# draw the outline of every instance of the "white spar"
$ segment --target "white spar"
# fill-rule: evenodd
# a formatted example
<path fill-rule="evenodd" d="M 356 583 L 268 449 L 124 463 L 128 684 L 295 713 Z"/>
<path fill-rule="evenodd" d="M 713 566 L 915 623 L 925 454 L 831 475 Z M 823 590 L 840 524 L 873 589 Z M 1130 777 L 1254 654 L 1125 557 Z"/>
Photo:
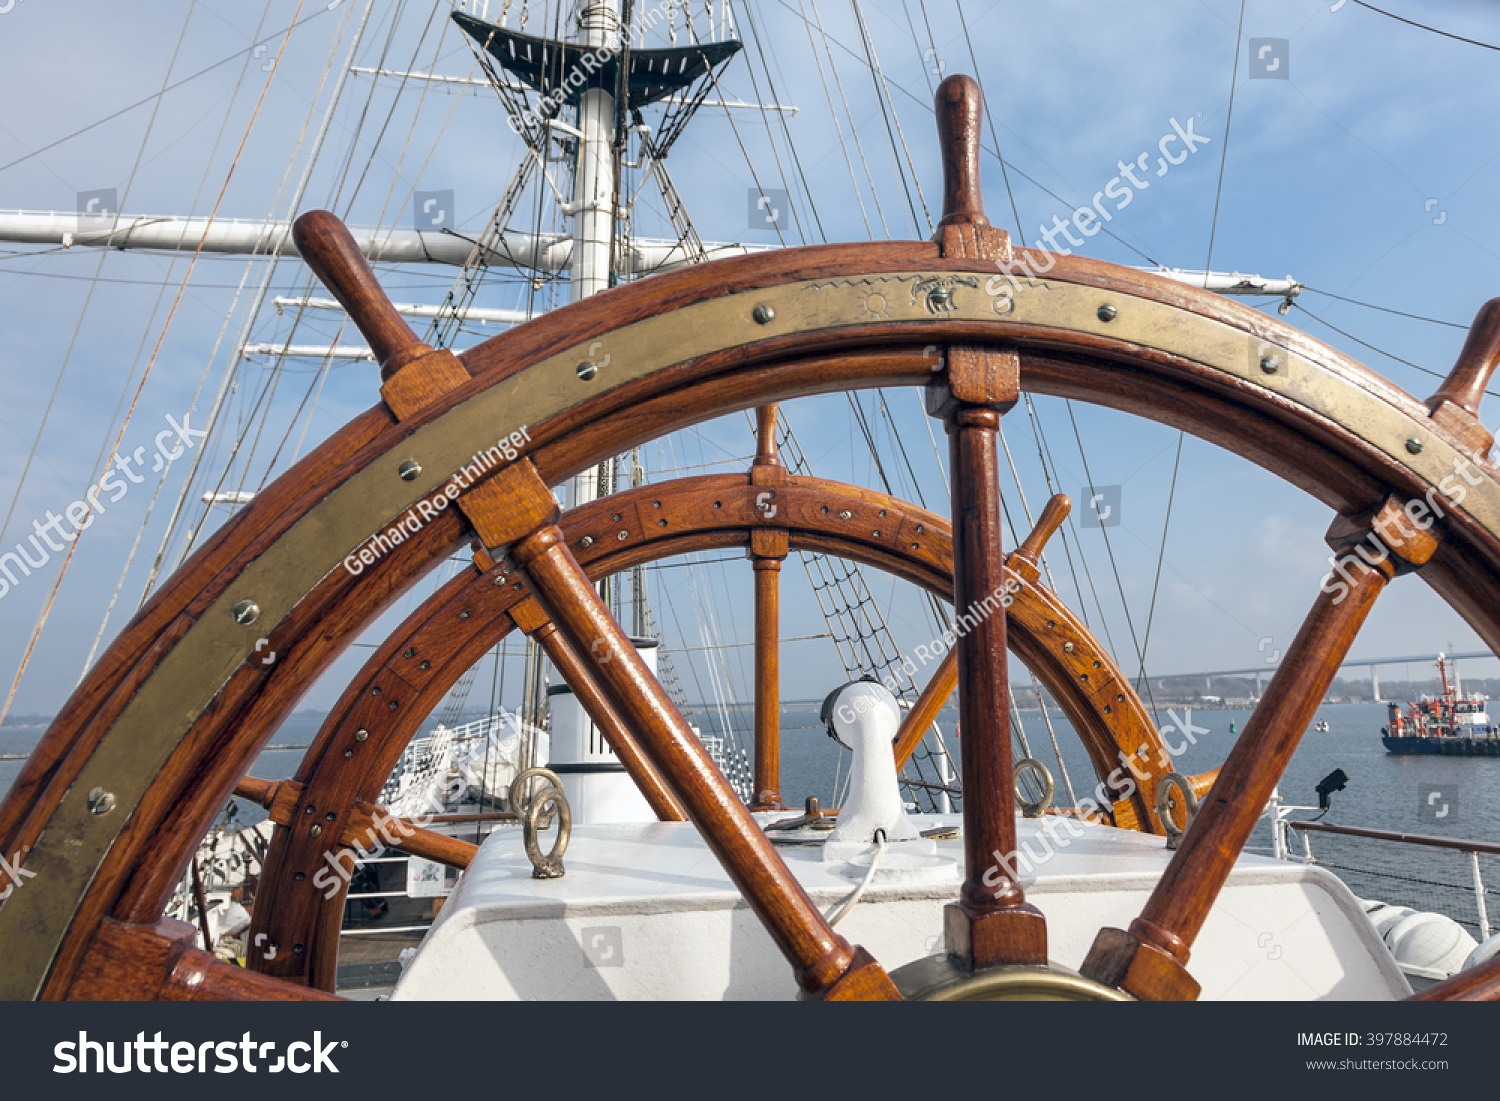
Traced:
<path fill-rule="evenodd" d="M 229 255 L 297 255 L 289 222 L 194 218 L 122 214 L 112 219 L 99 219 L 70 212 L 0 211 L 0 241 L 23 244 L 144 250 L 193 251 L 201 244 L 203 253 Z M 468 262 L 476 243 L 471 237 L 452 232 L 410 229 L 350 227 L 358 248 L 371 261 L 389 263 L 434 263 L 462 266 Z M 573 235 L 511 233 L 500 235 L 487 260 L 489 266 L 548 271 L 570 270 L 574 244 Z M 669 270 L 696 262 L 692 253 L 679 242 L 660 239 L 631 238 L 628 268 L 641 274 Z M 711 260 L 765 250 L 768 246 L 736 243 L 705 245 Z"/>

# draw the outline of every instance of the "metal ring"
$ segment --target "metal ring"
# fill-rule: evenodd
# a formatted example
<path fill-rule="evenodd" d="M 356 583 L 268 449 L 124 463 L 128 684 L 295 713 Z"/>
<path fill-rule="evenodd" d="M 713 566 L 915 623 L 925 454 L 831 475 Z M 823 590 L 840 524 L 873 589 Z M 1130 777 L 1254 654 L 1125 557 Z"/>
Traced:
<path fill-rule="evenodd" d="M 1013 772 L 1016 797 L 1022 808 L 1023 816 L 1028 819 L 1041 817 L 1052 805 L 1055 793 L 1055 782 L 1050 772 L 1042 762 L 1033 758 L 1025 757 L 1015 762 Z M 1021 776 L 1024 771 L 1033 771 L 1037 773 L 1043 788 L 1041 798 L 1035 801 L 1028 801 L 1022 792 L 1020 784 Z"/>
<path fill-rule="evenodd" d="M 1172 850 L 1177 849 L 1183 836 L 1191 826 L 1199 808 L 1199 802 L 1190 778 L 1178 772 L 1173 772 L 1162 778 L 1157 785 L 1155 802 L 1157 814 L 1167 838 L 1167 849 Z M 1169 791 L 1174 788 L 1179 792 L 1185 820 L 1182 829 L 1178 828 L 1170 813 Z"/>
<path fill-rule="evenodd" d="M 569 843 L 571 831 L 571 811 L 565 795 L 560 787 L 546 787 L 535 796 L 526 811 L 522 821 L 525 850 L 533 865 L 532 877 L 538 879 L 562 878 L 565 873 L 562 858 Z M 538 846 L 538 835 L 549 827 L 553 814 L 544 812 L 549 805 L 553 806 L 558 820 L 558 835 L 551 851 L 544 856 Z"/>
<path fill-rule="evenodd" d="M 508 796 L 510 809 L 520 817 L 524 818 L 531 802 L 522 799 L 527 781 L 535 777 L 543 777 L 547 782 L 548 786 L 562 790 L 563 783 L 557 774 L 547 768 L 539 767 L 532 767 L 524 770 L 515 777 L 509 789 Z M 550 823 L 550 817 L 547 822 L 543 822 L 541 828 L 545 829 Z"/>

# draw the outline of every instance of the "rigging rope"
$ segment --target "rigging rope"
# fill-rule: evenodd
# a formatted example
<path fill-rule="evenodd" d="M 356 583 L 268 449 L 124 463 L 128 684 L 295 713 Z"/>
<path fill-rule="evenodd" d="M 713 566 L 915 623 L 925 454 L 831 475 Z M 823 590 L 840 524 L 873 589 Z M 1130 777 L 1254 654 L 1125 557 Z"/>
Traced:
<path fill-rule="evenodd" d="M 1150 604 L 1142 644 L 1142 663 L 1138 674 L 1137 691 L 1140 687 L 1140 682 L 1146 680 L 1144 664 L 1144 655 L 1148 647 L 1164 557 L 1172 506 L 1175 495 L 1175 488 L 1180 462 L 1184 432 L 1180 432 L 1178 439 L 1167 503 L 1161 542 Z"/>
<path fill-rule="evenodd" d="M 1144 655 L 1136 635 L 1131 614 L 1118 570 L 1107 528 L 1103 525 L 1102 520 L 1100 529 L 1120 597 L 1130 636 L 1142 669 L 1144 669 Z M 1087 460 L 1080 432 L 1074 414 L 1072 401 L 1065 398 L 1065 403 L 1083 464 L 1085 477 L 1092 491 L 1094 484 Z M 1156 707 L 1148 679 L 1146 683 L 1148 697 L 1154 718 L 1159 726 L 1159 718 L 1156 714 Z"/>
<path fill-rule="evenodd" d="M 984 113 L 995 149 L 995 156 L 1000 165 L 1002 177 L 1015 225 L 1018 239 L 1023 247 L 1028 244 L 1009 178 L 1009 169 L 1005 158 L 1001 155 L 999 142 L 994 120 L 994 110 L 986 109 Z M 979 67 L 963 10 L 962 0 L 956 0 L 957 12 L 974 71 L 975 80 L 979 81 Z M 925 19 L 925 0 L 922 7 Z"/>
<path fill-rule="evenodd" d="M 1209 273 L 1212 269 L 1212 260 L 1222 188 L 1227 158 L 1235 94 L 1238 76 L 1238 63 L 1246 4 L 1246 0 L 1241 0 L 1239 23 L 1236 33 L 1234 61 L 1231 72 L 1230 89 L 1224 134 L 1220 151 L 1221 157 L 1215 195 L 1204 277 L 1206 287 Z"/>
<path fill-rule="evenodd" d="M 241 359 L 237 349 L 243 347 L 263 305 L 282 258 L 280 254 L 271 254 L 237 335 L 235 344 L 204 428 L 211 433 L 216 426 L 224 403 L 231 394 Z M 311 153 L 288 203 L 289 210 L 297 210 L 301 203 L 347 81 L 354 54 L 360 43 L 374 7 L 374 0 L 368 0 L 313 144 Z M 267 211 L 267 222 L 274 220 L 322 92 L 337 54 L 337 45 L 354 17 L 352 7 L 333 43 L 316 91 L 273 201 Z M 159 575 L 166 553 L 201 464 L 206 461 L 207 449 L 196 451 L 182 491 L 143 590 L 140 604 L 145 603 Z M 254 265 L 263 254 L 256 252 L 246 260 L 240 283 L 205 367 L 205 378 L 222 342 Z M 209 518 L 209 505 L 189 533 L 179 560 L 185 559 Z M 311 293 L 314 278 L 304 272 L 302 279 L 303 294 Z M 212 492 L 219 493 L 230 471 L 227 466 L 220 474 Z"/>
<path fill-rule="evenodd" d="M 882 118 L 891 152 L 893 165 L 904 192 L 914 234 L 919 221 L 905 170 L 896 155 L 897 137 L 892 128 L 892 117 L 894 113 L 894 103 L 889 101 L 889 91 L 864 19 L 859 0 L 850 0 L 865 54 L 865 64 L 869 71 L 876 99 L 881 109 Z M 923 212 L 931 233 L 931 220 L 923 200 Z M 904 137 L 900 142 L 904 150 Z M 899 121 L 895 130 L 899 132 Z"/>
<path fill-rule="evenodd" d="M 179 306 L 185 294 L 198 258 L 202 254 L 203 241 L 200 237 L 152 353 L 145 367 L 112 447 L 107 452 L 116 451 L 123 439 L 142 393 L 156 363 Z M 0 723 L 4 719 L 15 697 L 38 640 L 80 541 L 82 531 L 80 527 L 68 550 L 27 645 L 4 705 L 0 710 Z M 268 75 L 207 221 L 209 227 L 214 222 L 274 78 L 276 65 Z M 290 36 L 290 32 L 282 41 L 275 61 L 279 65 Z M 94 511 L 94 501 L 86 502 L 86 511 L 80 522 L 88 519 Z M 293 19 L 300 15 L 304 0 L 300 0 Z"/>
<path fill-rule="evenodd" d="M 1465 37 L 1405 18 L 1377 7 L 1365 0 L 1353 0 L 1357 5 L 1397 21 L 1447 38 L 1493 50 L 1500 51 L 1500 46 Z"/>

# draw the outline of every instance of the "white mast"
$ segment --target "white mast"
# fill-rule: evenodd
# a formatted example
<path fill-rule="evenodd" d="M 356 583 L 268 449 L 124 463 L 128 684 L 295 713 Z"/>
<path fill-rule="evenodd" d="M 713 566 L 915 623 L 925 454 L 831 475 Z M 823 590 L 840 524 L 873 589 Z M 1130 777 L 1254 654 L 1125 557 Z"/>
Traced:
<path fill-rule="evenodd" d="M 571 266 L 572 300 L 579 301 L 609 287 L 610 242 L 613 231 L 614 172 L 612 143 L 615 120 L 615 95 L 601 87 L 588 87 L 581 94 L 577 123 L 580 134 L 574 198 L 563 210 L 573 218 L 573 262 Z M 617 54 L 621 45 L 617 0 L 580 0 L 582 10 L 579 17 L 581 45 L 594 52 L 605 50 Z"/>
<path fill-rule="evenodd" d="M 573 246 L 571 269 L 571 298 L 576 302 L 609 288 L 614 217 L 615 171 L 613 148 L 615 120 L 615 96 L 603 87 L 587 87 L 580 97 L 577 121 L 579 137 L 573 201 L 562 208 L 572 218 Z M 603 61 L 606 54 L 619 58 L 620 38 L 618 0 L 579 0 L 579 44 Z M 600 479 L 612 465 L 608 460 L 598 468 L 585 471 L 574 478 L 571 503 L 575 508 L 600 497 Z"/>

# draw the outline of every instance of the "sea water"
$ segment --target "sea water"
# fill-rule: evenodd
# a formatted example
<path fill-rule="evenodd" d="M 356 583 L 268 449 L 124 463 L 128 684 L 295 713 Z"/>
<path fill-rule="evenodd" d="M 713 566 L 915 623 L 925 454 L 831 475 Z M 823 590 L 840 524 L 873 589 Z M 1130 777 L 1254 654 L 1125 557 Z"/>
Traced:
<path fill-rule="evenodd" d="M 1317 806 L 1316 783 L 1338 768 L 1349 776 L 1346 789 L 1333 795 L 1331 809 L 1323 821 L 1395 831 L 1500 843 L 1500 758 L 1393 756 L 1383 749 L 1379 734 L 1388 717 L 1384 704 L 1324 705 L 1314 717 L 1329 724 L 1327 732 L 1309 728 L 1281 779 L 1279 790 L 1284 803 Z M 786 702 L 781 715 L 781 791 L 786 805 L 799 808 L 808 795 L 817 796 L 824 807 L 836 806 L 849 770 L 849 752 L 828 736 L 818 719 L 818 701 Z M 1159 716 L 1171 747 L 1183 744 L 1188 730 L 1194 739 L 1173 761 L 1179 771 L 1193 775 L 1221 766 L 1233 743 L 1251 715 L 1247 710 L 1161 709 Z M 1086 752 L 1061 712 L 1049 712 L 1063 763 L 1060 768 L 1040 710 L 1032 709 L 1018 713 L 1033 756 L 1044 763 L 1055 776 L 1058 805 L 1067 804 L 1064 770 L 1078 798 L 1093 791 L 1098 783 Z M 322 719 L 304 712 L 286 721 L 251 770 L 255 776 L 273 780 L 293 775 L 305 751 L 273 748 L 282 745 L 304 746 L 313 740 Z M 0 755 L 29 753 L 45 731 L 40 725 L 0 727 Z M 951 706 L 938 717 L 956 771 L 961 753 L 955 732 L 956 709 Z M 727 715 L 748 752 L 753 741 L 749 710 Z M 721 733 L 722 713 L 693 710 L 689 716 L 708 733 Z M 22 761 L 0 761 L 0 789 L 7 790 L 22 766 Z M 1270 831 L 1263 820 L 1250 844 L 1269 851 Z M 263 816 L 255 807 L 243 806 L 240 821 L 251 822 Z M 1321 837 L 1314 835 L 1311 842 L 1317 855 Z"/>

